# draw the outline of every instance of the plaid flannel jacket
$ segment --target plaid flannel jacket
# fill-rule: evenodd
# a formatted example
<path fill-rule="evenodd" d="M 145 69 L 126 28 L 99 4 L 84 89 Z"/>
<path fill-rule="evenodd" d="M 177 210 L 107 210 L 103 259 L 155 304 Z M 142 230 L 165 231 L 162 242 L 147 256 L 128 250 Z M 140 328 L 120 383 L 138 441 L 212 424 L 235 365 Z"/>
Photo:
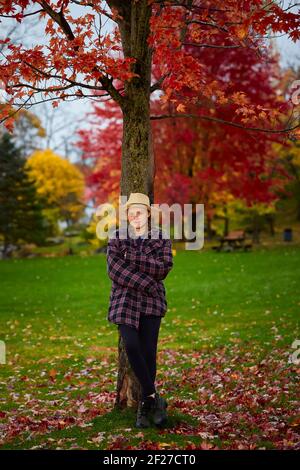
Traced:
<path fill-rule="evenodd" d="M 163 232 L 158 226 L 147 232 L 146 238 L 142 238 L 140 248 L 134 236 L 128 236 L 128 229 L 126 233 L 126 238 L 120 238 L 120 229 L 115 230 L 109 239 L 107 249 L 107 272 L 112 282 L 107 320 L 116 324 L 126 324 L 138 329 L 140 315 L 148 315 L 165 316 L 167 309 L 166 291 L 163 282 L 173 265 L 172 244 L 170 238 L 163 238 Z"/>

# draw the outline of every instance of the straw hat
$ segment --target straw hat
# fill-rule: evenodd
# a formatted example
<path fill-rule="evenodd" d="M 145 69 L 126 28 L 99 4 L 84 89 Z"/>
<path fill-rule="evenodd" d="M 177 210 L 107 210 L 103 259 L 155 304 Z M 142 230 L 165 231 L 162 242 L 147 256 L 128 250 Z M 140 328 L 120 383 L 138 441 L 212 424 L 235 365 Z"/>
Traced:
<path fill-rule="evenodd" d="M 130 193 L 130 195 L 127 202 L 123 205 L 124 210 L 124 214 L 127 219 L 127 211 L 129 207 L 132 204 L 144 204 L 147 208 L 149 217 L 154 217 L 154 221 L 153 219 L 154 224 L 158 223 L 160 215 L 160 209 L 154 205 L 150 206 L 150 200 L 147 194 L 141 193 Z"/>
<path fill-rule="evenodd" d="M 150 201 L 149 197 L 145 194 L 141 193 L 131 193 L 128 200 L 125 204 L 124 207 L 125 211 L 127 211 L 130 205 L 133 204 L 142 204 L 147 206 L 149 213 L 151 210 Z"/>

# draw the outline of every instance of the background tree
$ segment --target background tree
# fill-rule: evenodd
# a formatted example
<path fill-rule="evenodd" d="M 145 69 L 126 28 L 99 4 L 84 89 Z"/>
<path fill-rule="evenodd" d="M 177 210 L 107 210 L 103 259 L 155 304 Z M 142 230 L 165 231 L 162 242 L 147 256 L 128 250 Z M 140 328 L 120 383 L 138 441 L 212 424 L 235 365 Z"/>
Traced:
<path fill-rule="evenodd" d="M 278 158 L 282 163 L 286 169 L 289 176 L 289 179 L 285 186 L 285 198 L 290 197 L 294 202 L 295 206 L 293 209 L 296 215 L 296 220 L 300 222 L 300 146 L 299 142 L 295 141 L 288 146 L 283 147 L 279 146 L 276 147 L 278 154 Z"/>
<path fill-rule="evenodd" d="M 14 131 L 12 135 L 13 141 L 19 149 L 20 155 L 24 158 L 28 157 L 30 154 L 41 146 L 41 142 L 46 136 L 45 130 L 42 125 L 40 118 L 33 113 L 25 109 L 20 109 L 16 114 L 15 118 L 15 122 Z M 8 131 L 2 123 L 0 130 L 0 135 Z"/>
<path fill-rule="evenodd" d="M 271 133 L 245 133 L 244 129 L 217 122 L 206 122 L 195 116 L 178 119 L 174 117 L 163 120 L 152 120 L 152 129 L 156 175 L 154 186 L 158 200 L 181 204 L 203 202 L 205 206 L 205 214 L 208 239 L 214 231 L 212 224 L 218 208 L 226 206 L 230 197 L 244 201 L 247 207 L 258 204 L 272 205 L 278 197 L 273 188 L 278 186 L 277 174 L 282 168 L 273 144 L 280 139 L 278 135 Z M 241 50 L 237 49 L 218 50 L 213 55 L 205 50 L 201 52 L 201 61 L 220 83 L 229 83 L 233 94 L 235 90 L 242 103 L 246 103 L 246 92 L 253 103 L 262 108 L 261 117 L 265 115 L 263 109 L 280 109 L 285 102 L 284 91 L 277 87 L 283 79 L 284 73 L 279 66 L 279 55 L 269 50 L 268 61 L 264 61 L 251 49 L 245 48 Z M 122 139 L 122 121 L 119 107 L 113 102 L 93 103 L 93 111 L 86 117 L 91 116 L 91 129 L 82 129 L 79 133 L 78 147 L 82 149 L 82 159 L 89 163 L 90 173 L 86 180 L 90 198 L 95 199 L 98 204 L 104 200 L 117 200 L 120 189 Z M 226 106 L 215 106 L 215 117 L 233 122 L 237 103 L 227 102 Z M 161 101 L 153 97 L 150 103 L 152 116 L 164 113 Z M 202 103 L 184 105 L 187 112 L 201 113 Z M 199 48 L 194 47 L 193 57 L 199 56 Z M 226 230 L 230 229 L 228 212 L 226 218 Z M 243 118 L 244 122 L 250 121 L 253 113 L 249 112 L 248 118 Z"/>
<path fill-rule="evenodd" d="M 4 258 L 9 256 L 8 248 L 10 244 L 18 244 L 24 242 L 33 242 L 39 244 L 44 242 L 47 231 L 47 227 L 42 212 L 42 203 L 37 194 L 34 180 L 31 179 L 25 167 L 25 161 L 20 155 L 20 150 L 15 146 L 9 133 L 5 133 L 0 138 L 0 204 L 1 208 L 0 215 L 0 234 L 3 241 L 2 255 Z"/>
<path fill-rule="evenodd" d="M 46 202 L 44 210 L 45 216 L 56 226 L 59 221 L 65 221 L 68 226 L 78 221 L 84 212 L 84 204 L 82 200 L 84 193 L 84 179 L 79 169 L 73 164 L 57 155 L 50 149 L 48 149 L 34 152 L 28 159 L 26 165 L 31 176 L 36 182 L 38 194 L 43 197 Z"/>

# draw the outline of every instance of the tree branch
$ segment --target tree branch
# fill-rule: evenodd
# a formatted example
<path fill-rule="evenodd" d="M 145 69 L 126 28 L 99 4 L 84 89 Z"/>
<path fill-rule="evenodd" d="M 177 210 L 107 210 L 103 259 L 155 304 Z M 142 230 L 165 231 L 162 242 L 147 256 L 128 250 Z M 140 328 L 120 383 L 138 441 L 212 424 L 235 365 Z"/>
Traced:
<path fill-rule="evenodd" d="M 209 116 L 205 116 L 190 114 L 186 114 L 182 113 L 182 114 L 169 115 L 165 115 L 151 116 L 150 119 L 153 120 L 160 119 L 175 118 L 179 118 L 184 117 L 202 119 L 228 125 L 242 129 L 252 131 L 264 132 L 269 133 L 286 133 L 294 130 L 300 127 L 300 123 L 295 126 L 277 130 L 271 129 L 267 129 L 251 127 L 247 127 L 240 124 L 218 118 L 214 118 Z"/>
<path fill-rule="evenodd" d="M 150 87 L 150 93 L 154 92 L 156 90 L 160 89 L 160 87 L 166 77 L 170 75 L 170 72 L 167 73 L 160 77 L 160 79 Z"/>
<path fill-rule="evenodd" d="M 40 4 L 48 14 L 62 29 L 68 39 L 72 41 L 75 37 L 72 31 L 70 26 L 66 20 L 63 14 L 63 6 L 59 13 L 55 12 L 48 4 L 45 0 L 39 0 Z M 113 79 L 103 76 L 98 79 L 104 89 L 109 92 L 111 96 L 120 106 L 122 109 L 124 102 L 124 98 L 113 85 Z M 91 70 L 99 72 L 99 68 L 95 67 Z M 76 46 L 73 48 L 77 51 L 80 46 Z"/>
<path fill-rule="evenodd" d="M 56 97 L 44 99 L 40 101 L 36 101 L 32 103 L 27 104 L 28 101 L 33 97 L 35 93 L 33 93 L 26 99 L 24 103 L 13 103 L 14 106 L 19 106 L 14 112 L 9 114 L 9 116 L 7 116 L 0 120 L 0 124 L 4 123 L 7 119 L 13 116 L 21 110 L 22 108 L 29 109 L 34 106 L 43 103 L 50 101 L 55 101 L 59 100 L 68 101 L 75 101 L 79 99 L 87 98 L 92 99 L 97 102 L 95 95 L 83 95 L 79 96 L 78 94 L 69 94 L 64 97 Z M 100 97 L 105 96 L 109 96 L 111 100 L 112 99 L 111 94 L 106 94 L 108 95 L 103 95 Z M 68 99 L 65 99 L 70 97 L 75 97 L 74 100 L 66 100 Z"/>
<path fill-rule="evenodd" d="M 68 85 L 60 87 L 57 87 L 53 89 L 48 88 L 44 88 L 36 87 L 32 85 L 24 83 L 20 83 L 16 84 L 9 86 L 9 89 L 23 87 L 29 88 L 38 92 L 50 92 L 48 93 L 54 92 L 61 91 L 72 88 L 75 85 Z"/>
<path fill-rule="evenodd" d="M 32 16 L 41 12 L 45 10 L 41 9 L 40 10 L 22 15 L 22 18 L 29 17 L 27 16 Z M 0 14 L 0 17 L 15 19 L 15 16 L 17 15 L 6 15 Z"/>
<path fill-rule="evenodd" d="M 94 6 L 95 5 L 91 2 L 82 3 L 81 1 L 77 0 L 70 0 L 70 2 L 78 5 L 81 6 L 85 7 L 86 6 L 93 8 Z M 101 12 L 99 12 L 111 20 L 115 22 L 115 21 L 111 15 L 105 11 L 101 10 Z"/>
<path fill-rule="evenodd" d="M 239 45 L 220 45 L 206 44 L 188 43 L 185 42 L 181 44 L 186 46 L 203 47 L 212 48 L 225 49 L 231 49 L 240 48 L 243 46 Z"/>
<path fill-rule="evenodd" d="M 227 32 L 229 31 L 225 28 L 216 24 L 217 23 L 211 23 L 200 20 L 189 20 L 186 22 L 189 26 L 189 24 L 199 24 L 205 26 L 209 26 L 217 29 L 223 32 L 229 33 Z"/>
<path fill-rule="evenodd" d="M 63 10 L 61 9 L 59 13 L 55 12 L 45 0 L 39 0 L 39 2 L 38 3 L 42 6 L 44 11 L 61 27 L 65 34 L 67 38 L 71 41 L 75 39 L 75 37 L 68 22 L 66 20 L 63 14 Z"/>
<path fill-rule="evenodd" d="M 102 91 L 108 91 L 103 86 L 91 85 L 85 83 L 77 82 L 66 77 L 62 77 L 58 75 L 49 73 L 37 68 L 25 60 L 21 60 L 23 62 L 34 70 L 47 78 L 52 78 L 63 81 L 66 81 L 74 86 L 76 86 L 84 88 Z M 116 91 L 119 93 L 119 90 Z"/>

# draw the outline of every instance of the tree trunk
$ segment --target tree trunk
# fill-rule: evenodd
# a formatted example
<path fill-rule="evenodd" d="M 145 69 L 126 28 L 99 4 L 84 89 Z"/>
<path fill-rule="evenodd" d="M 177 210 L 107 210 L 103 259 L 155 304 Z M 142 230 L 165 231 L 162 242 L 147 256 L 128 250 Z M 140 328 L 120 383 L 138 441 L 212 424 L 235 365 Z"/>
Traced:
<path fill-rule="evenodd" d="M 226 217 L 224 219 L 224 236 L 227 236 L 229 232 L 229 219 L 230 218 Z"/>
<path fill-rule="evenodd" d="M 210 240 L 212 239 L 212 230 L 211 225 L 212 221 L 211 217 L 207 215 L 206 219 L 207 225 L 207 239 Z"/>
<path fill-rule="evenodd" d="M 121 194 L 129 197 L 131 192 L 141 192 L 151 196 L 153 200 L 153 164 L 152 159 L 149 154 L 150 140 L 150 115 L 149 104 L 145 95 L 147 93 L 137 89 L 128 108 L 123 113 L 123 131 L 122 154 L 121 189 Z"/>
<path fill-rule="evenodd" d="M 297 202 L 297 215 L 296 219 L 298 223 L 300 220 L 300 199 L 298 199 Z"/>
<path fill-rule="evenodd" d="M 154 189 L 153 191 L 155 167 L 150 119 L 150 97 L 151 75 L 152 51 L 147 42 L 150 31 L 151 5 L 148 5 L 148 0 L 141 0 L 137 2 L 123 2 L 108 0 L 108 4 L 117 8 L 123 19 L 118 22 L 120 30 L 124 57 L 133 57 L 137 60 L 132 66 L 132 71 L 140 75 L 125 82 L 124 99 L 121 106 L 123 117 L 122 159 L 121 180 L 121 195 L 128 198 L 131 192 L 140 192 L 149 195 L 151 205 L 154 203 Z M 116 407 L 123 408 L 127 406 L 136 408 L 142 392 L 141 387 L 130 366 L 125 348 L 120 332 L 119 331 L 118 346 L 118 367 Z"/>
<path fill-rule="evenodd" d="M 224 207 L 224 225 L 223 236 L 226 237 L 228 235 L 229 231 L 229 222 L 228 211 L 226 205 Z"/>
<path fill-rule="evenodd" d="M 3 246 L 2 253 L 2 259 L 7 259 L 11 258 L 11 254 L 8 249 L 10 243 L 8 239 L 4 236 Z"/>
<path fill-rule="evenodd" d="M 268 214 L 267 213 L 266 218 L 270 231 L 270 235 L 273 237 L 275 236 L 275 218 L 274 214 Z"/>
<path fill-rule="evenodd" d="M 253 227 L 252 242 L 255 243 L 259 244 L 260 242 L 260 233 L 259 220 L 259 216 L 256 214 L 254 214 L 253 219 Z"/>

